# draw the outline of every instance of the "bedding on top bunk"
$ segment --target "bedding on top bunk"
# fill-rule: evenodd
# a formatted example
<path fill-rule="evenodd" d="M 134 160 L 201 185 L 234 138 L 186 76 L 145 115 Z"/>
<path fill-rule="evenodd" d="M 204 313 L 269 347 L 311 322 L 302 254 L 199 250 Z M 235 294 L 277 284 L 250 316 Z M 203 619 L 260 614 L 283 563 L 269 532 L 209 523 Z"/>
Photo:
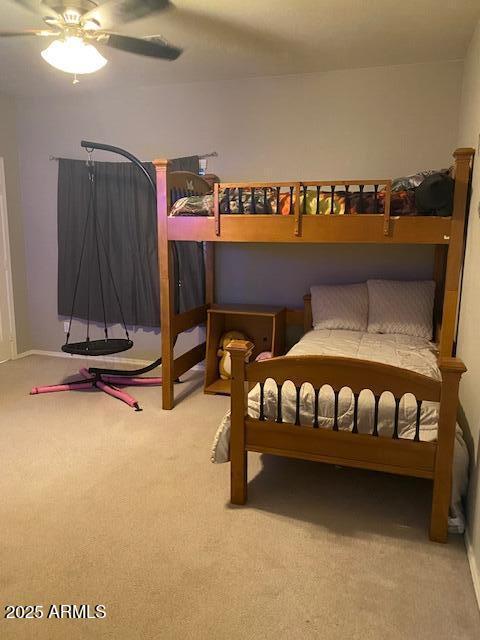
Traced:
<path fill-rule="evenodd" d="M 451 216 L 453 200 L 453 181 L 446 171 L 441 172 L 427 172 L 393 180 L 390 204 L 390 212 L 392 216 L 439 215 Z M 300 210 L 304 215 L 331 214 L 341 215 L 356 214 L 384 214 L 385 191 L 355 191 L 336 190 L 333 195 L 333 206 L 331 192 L 324 187 L 317 196 L 317 189 L 307 189 L 306 194 L 302 191 L 300 195 Z M 219 208 L 221 213 L 240 214 L 275 214 L 292 215 L 295 198 L 288 193 L 281 193 L 279 199 L 275 188 L 260 188 L 239 190 L 232 188 L 228 190 L 221 190 L 219 194 Z M 212 216 L 214 212 L 213 194 L 187 196 L 178 200 L 172 206 L 170 216 Z"/>
<path fill-rule="evenodd" d="M 237 189 L 230 189 L 229 197 L 221 190 L 219 200 L 219 208 L 221 213 L 240 214 L 247 213 L 291 215 L 293 206 L 290 194 L 280 194 L 278 210 L 275 189 L 267 189 L 266 198 L 263 189 L 254 189 L 253 206 L 251 193 L 242 193 L 242 208 L 239 204 L 239 195 Z M 349 214 L 360 214 L 383 213 L 385 195 L 384 191 L 379 191 L 376 200 L 373 192 L 349 193 L 347 202 L 346 191 L 338 191 L 334 193 L 333 208 L 333 213 L 338 215 Z M 172 205 L 170 216 L 214 216 L 213 194 L 206 194 L 202 196 L 190 196 L 179 199 Z M 417 215 L 415 207 L 415 198 L 413 192 L 405 191 L 392 193 L 391 200 L 391 215 Z M 317 195 L 316 190 L 308 190 L 305 202 L 304 193 L 300 197 L 300 207 L 303 214 L 310 215 L 317 215 Z M 332 213 L 332 198 L 331 193 L 321 192 L 319 196 L 318 214 L 328 215 Z"/>
<path fill-rule="evenodd" d="M 424 338 L 395 334 L 382 334 L 336 329 L 317 329 L 309 332 L 288 352 L 287 356 L 320 355 L 356 358 L 378 362 L 410 370 L 435 379 L 441 379 L 433 344 Z M 457 426 L 454 456 L 451 513 L 449 527 L 451 531 L 463 533 L 464 525 L 461 497 L 466 489 L 468 461 L 468 453 L 459 427 Z M 400 404 L 398 434 L 399 438 L 414 439 L 417 405 L 413 396 L 404 396 Z M 212 463 L 223 463 L 229 461 L 230 413 L 226 413 L 216 433 L 211 455 Z M 421 414 L 420 441 L 436 441 L 438 427 L 438 403 L 423 402 Z M 367 434 L 373 431 L 374 401 L 373 394 L 367 390 L 360 394 L 358 405 L 358 432 Z M 378 426 L 379 437 L 392 437 L 395 405 L 392 395 L 387 393 L 382 396 L 379 407 Z M 334 397 L 331 389 L 324 386 L 319 393 L 318 414 L 319 428 L 333 429 Z M 353 424 L 354 399 L 351 391 L 345 388 L 339 393 L 338 416 L 338 429 L 351 431 Z M 286 382 L 282 389 L 282 413 L 284 422 L 295 423 L 296 403 L 296 391 L 292 382 Z M 311 385 L 305 384 L 301 388 L 300 407 L 300 423 L 307 426 L 313 424 L 314 392 Z M 273 380 L 267 380 L 264 387 L 264 414 L 267 419 L 275 420 L 277 407 L 277 387 Z M 248 415 L 253 418 L 259 418 L 260 388 L 258 384 L 248 393 Z"/>

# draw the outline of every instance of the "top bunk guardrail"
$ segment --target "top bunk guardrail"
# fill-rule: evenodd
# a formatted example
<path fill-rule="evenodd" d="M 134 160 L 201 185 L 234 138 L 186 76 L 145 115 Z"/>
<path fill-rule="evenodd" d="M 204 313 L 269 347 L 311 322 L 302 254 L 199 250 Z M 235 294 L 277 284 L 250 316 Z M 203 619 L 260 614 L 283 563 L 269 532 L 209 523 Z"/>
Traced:
<path fill-rule="evenodd" d="M 221 216 L 234 214 L 255 215 L 294 216 L 294 234 L 298 237 L 301 233 L 302 216 L 309 215 L 319 216 L 333 215 L 381 214 L 384 218 L 383 230 L 386 236 L 389 232 L 391 201 L 391 189 L 392 181 L 388 179 L 356 181 L 352 180 L 332 181 L 243 183 L 218 183 L 214 185 L 213 214 L 215 218 L 215 234 L 220 235 Z"/>

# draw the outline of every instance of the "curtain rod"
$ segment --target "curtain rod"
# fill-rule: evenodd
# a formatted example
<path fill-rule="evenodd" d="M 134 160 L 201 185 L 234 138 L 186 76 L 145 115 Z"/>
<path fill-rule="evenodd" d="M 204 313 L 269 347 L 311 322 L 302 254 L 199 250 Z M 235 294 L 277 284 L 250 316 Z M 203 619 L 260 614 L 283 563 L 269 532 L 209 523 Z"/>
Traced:
<path fill-rule="evenodd" d="M 214 151 L 212 152 L 202 154 L 198 154 L 198 158 L 200 159 L 204 159 L 212 157 L 218 157 L 218 152 Z M 57 161 L 62 158 L 56 156 L 50 155 L 49 158 L 50 161 Z"/>

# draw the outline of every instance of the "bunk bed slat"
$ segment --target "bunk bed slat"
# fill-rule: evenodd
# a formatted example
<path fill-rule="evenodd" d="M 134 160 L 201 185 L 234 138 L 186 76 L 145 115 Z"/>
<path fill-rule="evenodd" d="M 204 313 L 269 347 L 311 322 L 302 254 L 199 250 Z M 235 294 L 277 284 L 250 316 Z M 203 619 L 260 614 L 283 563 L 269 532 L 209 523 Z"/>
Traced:
<path fill-rule="evenodd" d="M 296 405 L 295 424 L 296 426 L 300 426 L 300 406 L 301 390 L 301 386 L 296 386 Z"/>
<path fill-rule="evenodd" d="M 345 215 L 350 215 L 350 185 L 346 183 L 345 188 Z"/>
<path fill-rule="evenodd" d="M 313 428 L 317 428 L 319 427 L 318 416 L 319 402 L 319 398 L 320 388 L 315 388 L 314 391 L 314 413 Z"/>
<path fill-rule="evenodd" d="M 230 204 L 230 190 L 228 187 L 225 191 L 226 207 L 226 213 L 229 214 L 231 213 Z"/>
<path fill-rule="evenodd" d="M 265 420 L 264 409 L 264 387 L 265 383 L 264 382 L 260 382 L 259 384 L 260 388 L 260 405 L 259 418 L 260 422 Z"/>
<path fill-rule="evenodd" d="M 339 390 L 335 389 L 334 390 L 334 416 L 333 431 L 337 431 L 339 430 L 338 419 L 339 397 Z"/>
<path fill-rule="evenodd" d="M 363 215 L 364 211 L 364 201 L 363 196 L 365 185 L 360 183 L 359 188 L 359 202 L 358 213 Z"/>
<path fill-rule="evenodd" d="M 331 185 L 331 198 L 330 215 L 334 215 L 335 211 L 334 209 L 335 199 L 335 185 Z"/>
<path fill-rule="evenodd" d="M 415 434 L 414 439 L 414 441 L 420 441 L 420 430 L 421 410 L 422 404 L 423 404 L 421 400 L 417 400 L 416 424 Z"/>
<path fill-rule="evenodd" d="M 282 411 L 282 390 L 283 384 L 277 383 L 277 416 L 276 421 L 277 423 L 281 423 L 283 422 Z"/>
<path fill-rule="evenodd" d="M 379 407 L 380 397 L 377 393 L 374 396 L 375 405 L 374 403 L 374 423 L 372 435 L 375 437 L 378 437 L 378 423 Z"/>
<path fill-rule="evenodd" d="M 402 398 L 396 397 L 395 398 L 395 405 L 394 426 L 393 434 L 392 438 L 394 439 L 398 439 L 399 413 L 399 407 L 401 399 Z"/>

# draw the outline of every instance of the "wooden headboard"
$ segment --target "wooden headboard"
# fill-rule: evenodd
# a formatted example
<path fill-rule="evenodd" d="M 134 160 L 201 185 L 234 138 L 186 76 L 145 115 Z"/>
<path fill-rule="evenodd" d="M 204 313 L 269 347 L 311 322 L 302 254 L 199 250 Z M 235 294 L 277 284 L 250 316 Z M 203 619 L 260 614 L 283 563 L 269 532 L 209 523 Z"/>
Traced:
<path fill-rule="evenodd" d="M 183 197 L 194 195 L 203 195 L 212 191 L 210 184 L 200 176 L 192 172 L 183 171 L 168 172 L 168 187 L 170 198 L 170 204 Z"/>

